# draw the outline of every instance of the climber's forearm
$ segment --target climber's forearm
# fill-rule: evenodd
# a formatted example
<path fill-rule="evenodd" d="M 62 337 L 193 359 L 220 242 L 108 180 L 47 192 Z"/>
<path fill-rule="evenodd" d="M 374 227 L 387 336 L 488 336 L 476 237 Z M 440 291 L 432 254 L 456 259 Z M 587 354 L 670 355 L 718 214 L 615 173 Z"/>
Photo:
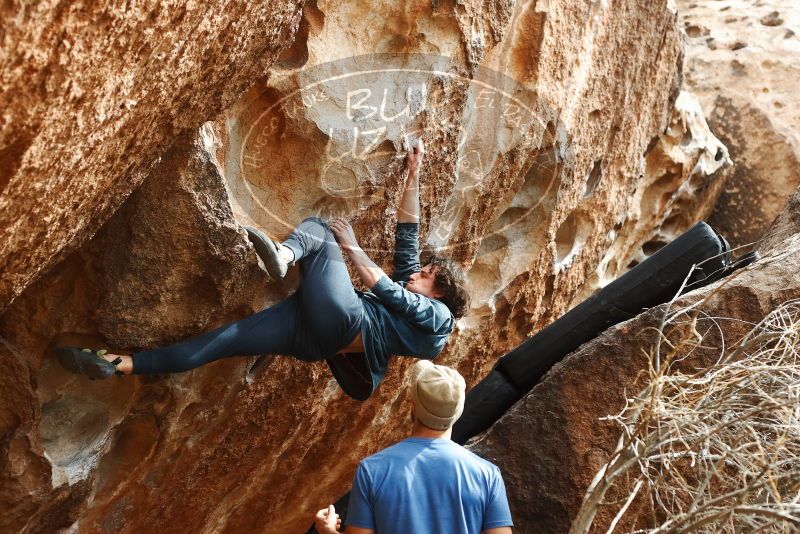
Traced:
<path fill-rule="evenodd" d="M 359 277 L 367 288 L 371 288 L 386 274 L 383 270 L 369 258 L 363 250 L 356 245 L 355 247 L 348 247 L 346 251 L 354 266 Z"/>
<path fill-rule="evenodd" d="M 415 223 L 419 223 L 419 167 L 414 167 L 409 169 L 403 194 L 398 211 L 397 222 L 402 223 L 408 222 Z"/>

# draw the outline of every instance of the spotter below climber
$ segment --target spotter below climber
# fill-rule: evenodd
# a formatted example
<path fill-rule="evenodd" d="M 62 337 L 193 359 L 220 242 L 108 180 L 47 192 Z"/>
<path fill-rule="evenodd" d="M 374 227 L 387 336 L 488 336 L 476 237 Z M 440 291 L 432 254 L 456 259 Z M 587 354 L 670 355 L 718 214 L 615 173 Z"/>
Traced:
<path fill-rule="evenodd" d="M 329 224 L 318 218 L 308 218 L 298 225 L 286 241 L 277 243 L 255 228 L 247 227 L 248 236 L 272 279 L 282 279 L 290 265 L 299 264 L 301 278 L 298 290 L 281 302 L 254 314 L 171 346 L 136 352 L 130 355 L 73 347 L 56 348 L 60 363 L 69 371 L 98 379 L 117 374 L 155 374 L 183 372 L 222 358 L 271 354 L 289 355 L 305 361 L 326 360 L 339 384 L 347 394 L 360 400 L 368 398 L 382 381 L 392 355 L 432 359 L 441 352 L 457 319 L 465 313 L 468 298 L 466 277 L 459 265 L 449 258 L 435 256 L 421 269 L 419 262 L 419 173 L 424 154 L 424 145 L 420 142 L 407 151 L 408 174 L 398 212 L 392 279 L 359 248 L 352 226 L 346 221 L 338 218 Z M 363 292 L 354 288 L 341 251 L 350 258 L 360 279 L 371 290 Z"/>

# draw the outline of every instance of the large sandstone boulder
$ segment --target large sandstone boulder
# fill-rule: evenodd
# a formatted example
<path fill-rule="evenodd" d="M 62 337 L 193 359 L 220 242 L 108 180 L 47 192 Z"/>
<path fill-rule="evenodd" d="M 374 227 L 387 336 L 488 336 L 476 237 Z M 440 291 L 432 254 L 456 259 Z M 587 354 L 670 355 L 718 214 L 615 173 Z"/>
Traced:
<path fill-rule="evenodd" d="M 783 213 L 770 230 L 760 250 L 763 256 L 759 261 L 729 277 L 707 287 L 687 294 L 672 305 L 661 305 L 608 330 L 564 359 L 493 427 L 470 443 L 471 450 L 497 463 L 503 473 L 516 526 L 520 532 L 567 532 L 581 504 L 584 493 L 597 472 L 609 459 L 617 444 L 621 427 L 604 417 L 621 413 L 627 399 L 643 388 L 650 353 L 656 342 L 659 325 L 668 308 L 673 310 L 699 301 L 697 329 L 710 337 L 680 365 L 687 372 L 713 364 L 719 356 L 720 336 L 732 341 L 740 339 L 756 323 L 784 301 L 800 298 L 800 274 L 796 271 L 800 261 L 800 192 L 798 188 Z M 645 506 L 633 506 L 620 525 L 621 531 L 651 527 Z M 606 531 L 614 513 L 601 508 L 595 521 L 598 531 Z M 625 496 L 606 495 L 608 502 Z M 631 522 L 641 512 L 641 523 Z"/>
<path fill-rule="evenodd" d="M 308 2 L 294 42 L 265 77 L 251 75 L 252 88 L 222 114 L 226 99 L 208 100 L 207 76 L 160 109 L 176 111 L 200 100 L 205 107 L 186 109 L 184 129 L 164 130 L 173 147 L 155 141 L 130 124 L 138 148 L 129 161 L 149 170 L 142 183 L 95 235 L 27 288 L 1 315 L 0 449 L 5 468 L 0 473 L 0 530 L 38 531 L 228 531 L 300 532 L 318 506 L 344 493 L 360 458 L 399 439 L 406 431 L 408 416 L 404 385 L 411 360 L 396 360 L 375 397 L 361 404 L 343 396 L 324 363 L 303 364 L 285 357 L 234 358 L 179 375 L 123 378 L 97 383 L 63 373 L 48 350 L 53 343 L 77 342 L 131 351 L 171 343 L 273 304 L 292 289 L 291 282 L 275 284 L 263 273 L 239 223 L 255 223 L 281 238 L 298 219 L 313 214 L 350 216 L 363 245 L 388 269 L 393 225 L 403 177 L 402 149 L 404 134 L 422 135 L 429 149 L 423 171 L 423 239 L 425 248 L 449 251 L 468 268 L 475 302 L 438 361 L 457 367 L 472 385 L 485 374 L 500 355 L 709 212 L 726 175 L 727 151 L 708 130 L 696 100 L 680 92 L 681 38 L 670 1 L 589 4 L 565 0 L 543 4 L 380 4 Z M 42 258 L 90 234 L 57 201 L 48 203 L 63 221 L 63 240 L 36 252 Z M 387 109 L 377 99 L 348 103 L 348 93 L 366 88 L 374 98 L 387 90 Z M 354 158 L 350 150 L 356 132 L 375 131 Z M 211 112 L 221 112 L 213 122 L 179 135 Z M 34 277 L 19 263 L 18 289 Z M 255 59 L 247 68 L 264 68 L 275 56 Z M 369 77 L 377 62 L 394 75 Z M 278 18 L 260 28 L 267 34 L 284 22 Z M 520 117 L 510 105 L 519 103 L 528 111 Z"/>
<path fill-rule="evenodd" d="M 182 131 L 196 128 L 230 104 L 274 63 L 281 50 L 291 43 L 300 18 L 302 1 L 193 3 L 152 0 L 127 5 L 104 1 L 52 1 L 42 2 L 5 2 L 0 8 L 3 27 L 0 49 L 0 107 L 4 116 L 0 124 L 0 276 L 0 310 L 4 309 L 27 285 L 94 234 L 143 180 L 158 157 L 166 151 Z"/>
<path fill-rule="evenodd" d="M 754 3 L 741 0 L 726 2 L 698 2 L 690 0 L 678 0 L 680 19 L 687 35 L 687 57 L 684 69 L 686 88 L 697 95 L 711 128 L 729 149 L 734 165 L 731 176 L 709 221 L 735 245 L 743 245 L 757 241 L 780 212 L 787 199 L 800 183 L 800 116 L 795 111 L 800 103 L 797 87 L 800 76 L 800 6 L 795 0 L 771 0 Z"/>

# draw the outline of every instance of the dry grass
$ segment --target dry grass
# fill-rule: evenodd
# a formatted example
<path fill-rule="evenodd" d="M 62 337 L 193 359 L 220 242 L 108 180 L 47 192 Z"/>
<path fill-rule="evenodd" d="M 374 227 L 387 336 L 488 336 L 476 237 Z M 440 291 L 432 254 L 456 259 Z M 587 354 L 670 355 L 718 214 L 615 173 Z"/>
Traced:
<path fill-rule="evenodd" d="M 693 532 L 800 532 L 800 299 L 783 303 L 750 330 L 744 338 L 727 347 L 719 320 L 699 311 L 699 303 L 680 309 L 668 309 L 657 332 L 659 341 L 651 352 L 647 386 L 636 396 L 628 400 L 622 413 L 608 418 L 620 424 L 622 431 L 615 454 L 593 479 L 570 531 L 575 534 L 598 530 L 593 525 L 598 510 L 609 511 L 614 518 L 606 532 L 615 532 L 619 522 L 651 526 L 635 532 L 664 533 Z M 680 364 L 696 350 L 717 350 L 717 363 L 699 372 L 685 372 Z M 648 518 L 633 517 L 641 507 L 648 509 Z M 622 495 L 622 499 L 605 500 L 611 494 Z"/>

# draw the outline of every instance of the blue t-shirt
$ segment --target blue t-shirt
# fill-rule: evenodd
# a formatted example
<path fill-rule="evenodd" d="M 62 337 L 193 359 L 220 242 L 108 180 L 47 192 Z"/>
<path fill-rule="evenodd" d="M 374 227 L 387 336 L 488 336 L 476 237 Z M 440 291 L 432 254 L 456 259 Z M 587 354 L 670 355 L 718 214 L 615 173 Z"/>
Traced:
<path fill-rule="evenodd" d="M 513 525 L 502 476 L 496 466 L 448 439 L 438 438 L 409 438 L 363 460 L 357 469 L 348 508 L 347 525 L 376 530 L 378 534 L 414 534 L 418 533 L 443 534 L 477 534 L 487 529 Z"/>

